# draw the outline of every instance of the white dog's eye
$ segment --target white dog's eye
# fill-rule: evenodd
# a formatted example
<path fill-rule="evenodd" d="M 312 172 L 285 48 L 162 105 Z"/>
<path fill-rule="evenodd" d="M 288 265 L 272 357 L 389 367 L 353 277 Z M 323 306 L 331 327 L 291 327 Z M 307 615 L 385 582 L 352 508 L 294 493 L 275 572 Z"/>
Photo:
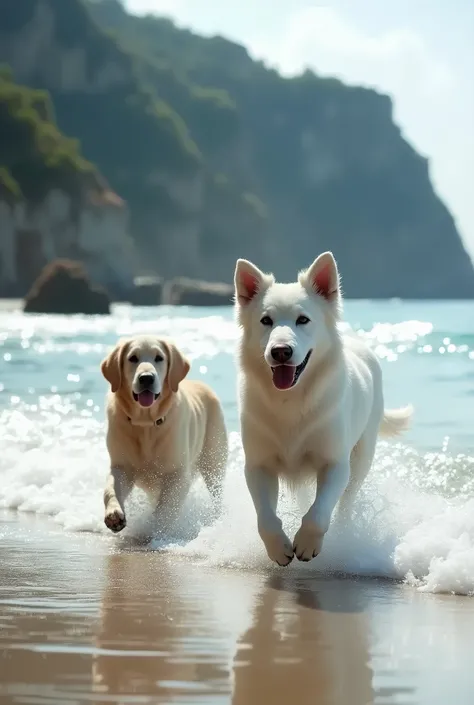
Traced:
<path fill-rule="evenodd" d="M 129 357 L 129 362 L 133 364 L 139 363 L 138 362 L 138 357 L 135 355 L 133 355 Z"/>
<path fill-rule="evenodd" d="M 303 315 L 302 315 L 298 317 L 296 323 L 298 325 L 305 325 L 309 323 L 310 321 L 311 320 L 307 317 Z"/>
<path fill-rule="evenodd" d="M 262 325 L 267 326 L 271 326 L 273 325 L 273 321 L 272 320 L 269 316 L 264 316 L 260 321 Z"/>
<path fill-rule="evenodd" d="M 163 357 L 159 354 L 158 353 L 155 357 L 155 362 L 158 363 L 163 361 Z"/>

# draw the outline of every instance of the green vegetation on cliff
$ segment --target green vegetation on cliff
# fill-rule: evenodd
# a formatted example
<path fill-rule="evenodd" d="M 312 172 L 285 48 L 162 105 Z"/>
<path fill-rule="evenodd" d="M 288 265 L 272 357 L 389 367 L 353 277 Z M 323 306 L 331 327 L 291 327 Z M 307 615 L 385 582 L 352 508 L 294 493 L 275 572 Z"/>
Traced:
<path fill-rule="evenodd" d="M 167 18 L 129 16 L 118 0 L 6 0 L 0 4 L 0 60 L 12 64 L 15 79 L 49 91 L 60 128 L 80 140 L 82 153 L 93 162 L 131 207 L 132 229 L 145 268 L 167 276 L 180 275 L 230 281 L 236 256 L 248 256 L 285 279 L 310 262 L 319 251 L 332 248 L 340 264 L 346 295 L 363 297 L 380 296 L 433 297 L 474 296 L 474 272 L 451 215 L 432 189 L 427 162 L 405 141 L 393 120 L 391 99 L 372 90 L 347 86 L 335 79 L 320 77 L 309 71 L 289 80 L 251 58 L 245 48 L 220 37 L 204 38 L 177 27 Z M 17 61 L 18 49 L 41 31 L 44 36 L 33 62 Z M 7 163 L 11 178 L 23 186 Z"/>
<path fill-rule="evenodd" d="M 58 186 L 67 191 L 75 191 L 79 186 L 79 180 L 95 176 L 95 168 L 81 156 L 77 140 L 65 137 L 55 124 L 51 103 L 47 92 L 18 85 L 12 80 L 10 71 L 3 68 L 0 73 L 0 183 L 6 193 L 13 199 L 23 198 L 31 202 L 39 201 L 51 189 Z"/>

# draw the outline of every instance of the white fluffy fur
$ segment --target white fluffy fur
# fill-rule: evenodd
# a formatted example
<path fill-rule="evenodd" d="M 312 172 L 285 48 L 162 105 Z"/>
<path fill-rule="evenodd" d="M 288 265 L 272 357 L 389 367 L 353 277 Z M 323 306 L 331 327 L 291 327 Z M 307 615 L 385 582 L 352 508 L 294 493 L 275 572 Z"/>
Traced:
<path fill-rule="evenodd" d="M 391 411 L 384 410 L 382 375 L 378 360 L 371 350 L 356 336 L 341 336 L 337 324 L 342 311 L 342 300 L 337 266 L 331 252 L 319 256 L 307 270 L 300 273 L 296 283 L 277 283 L 273 275 L 264 273 L 247 260 L 238 260 L 235 272 L 236 314 L 242 333 L 239 355 L 240 412 L 242 439 L 245 455 L 245 476 L 257 515 L 258 530 L 270 558 L 281 565 L 287 565 L 295 554 L 299 560 L 308 561 L 318 555 L 338 501 L 340 510 L 348 514 L 353 500 L 371 467 L 378 434 L 397 435 L 406 428 L 412 413 L 412 407 Z M 293 541 L 285 535 L 276 512 L 280 477 L 293 486 L 308 480 L 317 481 L 315 500 L 305 515 Z M 312 349 L 309 361 L 295 385 L 286 391 L 277 390 L 272 380 L 272 348 L 276 345 L 290 345 L 293 351 L 290 363 L 299 366 Z"/>

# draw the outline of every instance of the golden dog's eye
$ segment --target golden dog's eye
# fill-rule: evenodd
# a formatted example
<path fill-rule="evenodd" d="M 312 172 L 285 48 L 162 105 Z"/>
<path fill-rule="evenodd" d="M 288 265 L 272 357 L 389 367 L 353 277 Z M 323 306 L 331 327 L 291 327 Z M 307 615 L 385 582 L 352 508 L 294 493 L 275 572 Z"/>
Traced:
<path fill-rule="evenodd" d="M 129 362 L 133 364 L 139 363 L 138 362 L 138 357 L 135 355 L 133 355 L 129 357 Z"/>
<path fill-rule="evenodd" d="M 311 320 L 307 317 L 303 315 L 302 315 L 298 317 L 296 323 L 298 325 L 305 325 L 309 323 L 310 321 Z"/>
<path fill-rule="evenodd" d="M 262 325 L 267 326 L 271 326 L 273 325 L 273 321 L 272 320 L 269 316 L 264 316 L 260 321 Z"/>
<path fill-rule="evenodd" d="M 158 363 L 163 361 L 163 357 L 159 354 L 158 353 L 155 357 L 155 362 Z"/>

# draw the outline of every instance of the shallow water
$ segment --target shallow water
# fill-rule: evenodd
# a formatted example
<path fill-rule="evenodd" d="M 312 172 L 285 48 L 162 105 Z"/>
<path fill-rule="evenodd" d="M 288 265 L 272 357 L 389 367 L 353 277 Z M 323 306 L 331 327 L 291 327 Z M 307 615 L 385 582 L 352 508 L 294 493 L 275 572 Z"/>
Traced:
<path fill-rule="evenodd" d="M 356 520 L 350 528 L 331 526 L 322 554 L 308 565 L 294 561 L 287 570 L 272 569 L 256 532 L 254 511 L 245 485 L 237 415 L 234 353 L 237 334 L 230 309 L 135 309 L 119 305 L 109 317 L 27 316 L 18 311 L 0 310 L 0 504 L 5 511 L 0 529 L 1 592 L 0 607 L 0 703 L 147 702 L 229 702 L 250 705 L 296 701 L 354 705 L 371 702 L 464 705 L 467 685 L 474 686 L 466 661 L 473 624 L 472 600 L 451 596 L 474 594 L 474 455 L 472 447 L 474 376 L 474 308 L 471 303 L 347 302 L 346 321 L 376 349 L 384 369 L 387 406 L 415 404 L 414 426 L 400 443 L 380 442 L 372 471 L 358 499 Z M 149 508 L 139 491 L 132 497 L 127 530 L 119 537 L 109 535 L 102 523 L 102 489 L 107 469 L 103 409 L 106 384 L 100 374 L 99 363 L 119 336 L 137 332 L 155 332 L 173 336 L 192 361 L 191 377 L 209 381 L 221 397 L 232 438 L 223 518 L 210 525 L 208 496 L 198 481 L 186 504 L 178 534 L 140 548 L 136 540 L 146 526 Z M 293 535 L 309 496 L 281 496 L 281 511 L 286 529 Z M 309 690 L 316 679 L 318 692 Z"/>

